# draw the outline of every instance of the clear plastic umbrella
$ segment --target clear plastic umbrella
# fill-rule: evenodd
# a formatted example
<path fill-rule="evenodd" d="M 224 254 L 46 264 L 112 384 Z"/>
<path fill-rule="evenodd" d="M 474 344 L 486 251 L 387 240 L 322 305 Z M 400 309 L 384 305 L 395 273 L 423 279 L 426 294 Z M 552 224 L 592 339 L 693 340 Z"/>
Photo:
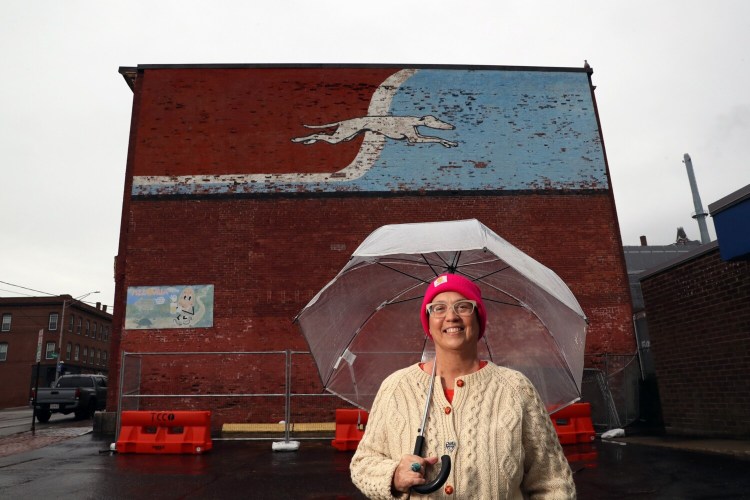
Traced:
<path fill-rule="evenodd" d="M 522 372 L 532 381 L 551 413 L 580 399 L 586 329 L 586 318 L 576 299 L 562 280 L 552 271 L 516 248 L 476 220 L 389 225 L 377 229 L 358 247 L 347 264 L 304 308 L 296 318 L 307 341 L 326 390 L 368 411 L 382 380 L 393 371 L 431 357 L 432 345 L 423 332 L 419 313 L 426 286 L 438 275 L 448 271 L 472 279 L 481 288 L 488 318 L 485 334 L 480 341 L 480 357 Z"/>

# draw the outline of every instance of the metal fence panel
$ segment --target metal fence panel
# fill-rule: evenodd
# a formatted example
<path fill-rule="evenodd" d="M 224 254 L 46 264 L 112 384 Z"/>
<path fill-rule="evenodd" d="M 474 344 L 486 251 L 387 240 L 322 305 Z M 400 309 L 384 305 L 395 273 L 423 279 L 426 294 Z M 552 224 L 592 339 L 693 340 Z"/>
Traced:
<path fill-rule="evenodd" d="M 222 432 L 222 439 L 278 439 L 281 429 L 285 439 L 331 439 L 336 408 L 353 408 L 349 403 L 323 391 L 309 351 L 281 351 L 179 352 L 152 352 L 124 353 L 121 365 L 117 433 L 120 426 L 120 412 L 124 410 L 160 411 L 171 410 L 212 410 L 212 434 Z M 210 374 L 205 371 L 207 364 L 215 368 Z"/>

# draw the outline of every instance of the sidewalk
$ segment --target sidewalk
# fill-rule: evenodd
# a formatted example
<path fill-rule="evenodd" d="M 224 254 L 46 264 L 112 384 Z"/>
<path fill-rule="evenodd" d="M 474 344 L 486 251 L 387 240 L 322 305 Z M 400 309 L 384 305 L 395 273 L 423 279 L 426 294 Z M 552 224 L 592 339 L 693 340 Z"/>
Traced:
<path fill-rule="evenodd" d="M 40 429 L 33 433 L 29 430 L 6 436 L 0 437 L 0 457 L 2 457 L 38 449 L 72 438 L 87 434 L 92 432 L 92 428 L 88 427 L 75 427 L 73 428 L 52 428 Z"/>
<path fill-rule="evenodd" d="M 739 440 L 703 438 L 666 435 L 660 436 L 637 435 L 633 436 L 628 436 L 602 441 L 610 441 L 628 444 L 636 444 L 705 453 L 725 455 L 750 460 L 750 440 Z"/>

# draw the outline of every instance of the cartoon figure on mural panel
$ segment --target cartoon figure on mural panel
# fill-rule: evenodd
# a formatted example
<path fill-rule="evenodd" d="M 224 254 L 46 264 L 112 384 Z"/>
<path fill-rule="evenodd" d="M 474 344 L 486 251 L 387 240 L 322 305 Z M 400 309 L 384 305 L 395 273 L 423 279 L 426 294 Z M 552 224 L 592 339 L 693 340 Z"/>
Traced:
<path fill-rule="evenodd" d="M 187 286 L 141 287 L 129 287 L 126 312 L 125 329 L 132 329 L 199 328 L 213 326 L 213 285 L 189 285 Z"/>
<path fill-rule="evenodd" d="M 189 326 L 195 318 L 195 304 L 194 291 L 192 287 L 185 287 L 179 296 L 179 298 L 173 294 L 171 297 L 170 310 L 177 314 L 174 319 L 174 323 L 181 326 Z"/>

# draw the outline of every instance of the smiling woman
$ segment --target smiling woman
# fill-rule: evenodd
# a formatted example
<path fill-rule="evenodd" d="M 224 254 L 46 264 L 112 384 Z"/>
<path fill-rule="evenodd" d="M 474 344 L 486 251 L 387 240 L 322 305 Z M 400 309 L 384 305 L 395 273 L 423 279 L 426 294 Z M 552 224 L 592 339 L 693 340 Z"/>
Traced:
<path fill-rule="evenodd" d="M 572 474 L 542 400 L 530 381 L 520 373 L 479 359 L 477 344 L 485 332 L 487 316 L 480 289 L 471 281 L 459 275 L 443 274 L 430 283 L 424 297 L 420 313 L 425 334 L 434 341 L 436 355 L 433 361 L 417 364 L 395 372 L 384 381 L 375 399 L 364 436 L 351 462 L 352 480 L 363 493 L 372 498 L 389 498 L 424 484 L 437 476 L 437 455 L 447 454 L 453 463 L 440 496 L 457 495 L 468 498 L 517 498 L 522 496 L 547 495 L 557 498 L 575 498 L 575 489 Z M 424 387 L 432 387 L 431 378 L 442 390 L 428 391 L 428 419 L 419 431 L 429 431 L 424 438 L 425 457 L 410 452 L 412 433 L 419 425 L 420 410 L 425 406 Z"/>

